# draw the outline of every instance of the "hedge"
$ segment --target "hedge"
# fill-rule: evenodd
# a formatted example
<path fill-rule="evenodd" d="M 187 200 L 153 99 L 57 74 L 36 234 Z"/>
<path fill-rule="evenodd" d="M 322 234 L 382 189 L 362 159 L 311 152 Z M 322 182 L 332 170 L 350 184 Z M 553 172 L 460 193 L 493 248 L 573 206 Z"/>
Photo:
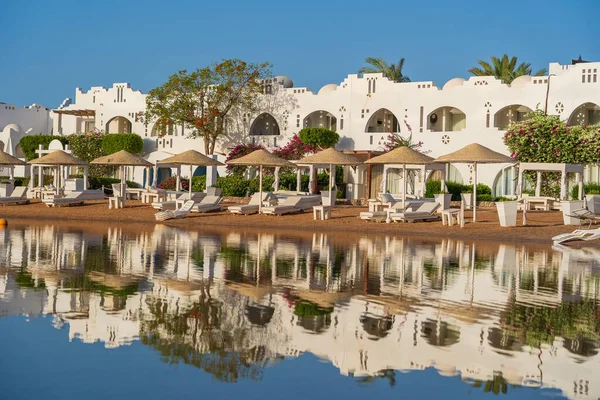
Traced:
<path fill-rule="evenodd" d="M 142 152 L 143 148 L 143 139 L 138 135 L 134 133 L 130 133 L 128 134 L 105 134 L 102 140 L 102 151 L 107 155 L 115 153 L 122 150 L 125 150 L 133 154 L 138 154 Z"/>
<path fill-rule="evenodd" d="M 584 195 L 592 195 L 590 194 L 599 195 L 600 193 L 600 183 L 587 183 L 589 184 L 584 184 Z M 578 186 L 576 184 L 572 189 L 572 197 L 574 200 L 578 200 L 579 198 Z"/>
<path fill-rule="evenodd" d="M 116 178 L 102 177 L 88 177 L 89 187 L 90 190 L 97 190 L 102 188 L 103 186 L 110 189 L 112 184 L 121 182 L 121 180 Z M 130 181 L 126 181 L 127 187 L 132 188 L 138 188 L 141 186 L 135 182 Z"/>
<path fill-rule="evenodd" d="M 68 138 L 63 136 L 46 135 L 42 134 L 36 135 L 30 135 L 22 137 L 19 142 L 20 147 L 28 161 L 39 157 L 35 152 L 39 147 L 39 145 L 43 145 L 46 150 L 48 146 L 53 140 L 59 140 L 63 145 L 69 144 Z"/>
<path fill-rule="evenodd" d="M 467 193 L 472 192 L 473 186 L 450 181 L 446 181 L 446 185 L 448 189 L 448 193 L 452 194 L 452 201 L 461 201 L 461 193 Z M 441 181 L 437 180 L 430 180 L 426 182 L 426 190 L 425 197 L 429 198 L 433 198 L 435 194 L 440 192 L 441 185 Z M 477 184 L 477 201 L 491 201 L 492 199 L 490 187 L 484 184 Z"/>

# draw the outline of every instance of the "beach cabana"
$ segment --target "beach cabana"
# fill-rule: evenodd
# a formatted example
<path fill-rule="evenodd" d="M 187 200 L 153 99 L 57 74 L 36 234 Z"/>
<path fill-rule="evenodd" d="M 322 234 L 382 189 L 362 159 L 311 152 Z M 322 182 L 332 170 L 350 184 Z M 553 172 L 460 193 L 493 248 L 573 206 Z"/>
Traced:
<path fill-rule="evenodd" d="M 403 173 L 402 207 L 405 207 L 407 184 L 407 171 L 414 168 L 433 164 L 434 160 L 433 158 L 421 153 L 406 146 L 402 146 L 388 152 L 365 161 L 366 164 L 385 164 L 383 181 L 386 182 L 386 173 L 390 167 L 401 166 Z M 443 164 L 436 164 L 441 168 L 437 168 L 444 173 L 444 169 Z M 444 182 L 442 180 L 442 187 L 444 186 Z M 425 175 L 423 179 L 425 182 Z"/>
<path fill-rule="evenodd" d="M 25 165 L 26 163 L 21 160 L 17 158 L 12 156 L 5 152 L 0 150 L 0 166 L 9 168 L 9 178 L 11 182 L 14 182 L 14 167 L 17 165 Z"/>
<path fill-rule="evenodd" d="M 298 165 L 311 165 L 322 168 L 329 168 L 330 172 L 329 177 L 329 184 L 328 188 L 330 204 L 333 207 L 335 203 L 335 198 L 332 191 L 333 181 L 335 175 L 335 171 L 333 167 L 338 165 L 345 166 L 355 166 L 363 163 L 353 156 L 344 153 L 339 151 L 334 148 L 328 148 L 312 155 L 305 157 L 297 162 Z"/>
<path fill-rule="evenodd" d="M 111 155 L 100 157 L 91 161 L 91 164 L 104 165 L 119 166 L 121 175 L 121 193 L 123 204 L 125 204 L 126 178 L 125 167 L 130 166 L 134 167 L 137 166 L 149 167 L 154 165 L 140 157 L 126 151 L 126 150 L 122 150 Z"/>
<path fill-rule="evenodd" d="M 293 163 L 276 156 L 264 149 L 259 149 L 249 154 L 236 159 L 230 160 L 226 163 L 231 165 L 248 166 L 259 166 L 259 190 L 260 198 L 262 199 L 262 191 L 263 167 L 287 167 L 292 168 L 296 167 Z M 262 206 L 262 200 L 259 204 L 259 213 L 261 212 Z"/>
<path fill-rule="evenodd" d="M 50 167 L 54 167 L 56 172 L 54 180 L 55 182 L 56 193 L 58 194 L 62 183 L 61 180 L 61 167 L 68 166 L 68 167 L 75 166 L 84 166 L 84 188 L 87 188 L 88 181 L 87 170 L 87 162 L 77 158 L 62 150 L 56 150 L 51 153 L 30 161 L 27 164 L 35 165 L 39 167 L 47 166 Z M 40 186 L 42 186 L 44 182 L 39 182 Z"/>
<path fill-rule="evenodd" d="M 192 189 L 193 166 L 224 166 L 224 164 L 216 160 L 194 150 L 189 150 L 157 162 L 157 164 L 162 166 L 175 165 L 179 167 L 183 165 L 189 165 L 190 171 L 189 193 L 191 199 Z M 178 168 L 178 175 L 177 180 L 180 181 L 180 168 Z"/>
<path fill-rule="evenodd" d="M 476 143 L 473 143 L 462 148 L 454 152 L 441 156 L 434 160 L 437 163 L 464 163 L 473 164 L 473 222 L 476 222 L 477 176 L 477 164 L 502 163 L 509 163 L 514 164 L 515 160 L 503 154 L 494 151 L 486 147 Z"/>
<path fill-rule="evenodd" d="M 583 178 L 584 166 L 579 164 L 551 163 L 519 163 L 518 181 L 517 188 L 517 194 L 521 197 L 523 186 L 523 175 L 525 171 L 537 171 L 537 182 L 535 192 L 536 197 L 541 197 L 542 172 L 557 172 L 561 174 L 561 181 L 560 200 L 567 200 L 567 173 L 575 173 L 578 186 L 579 199 L 583 199 Z"/>

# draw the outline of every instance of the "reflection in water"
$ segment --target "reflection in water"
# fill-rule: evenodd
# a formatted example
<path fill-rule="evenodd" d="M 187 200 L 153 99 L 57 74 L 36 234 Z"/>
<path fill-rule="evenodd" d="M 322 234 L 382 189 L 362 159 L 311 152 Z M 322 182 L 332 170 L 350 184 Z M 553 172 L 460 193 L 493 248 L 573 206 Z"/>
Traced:
<path fill-rule="evenodd" d="M 599 385 L 591 379 L 600 371 L 598 351 L 600 327 L 600 252 L 593 250 L 468 243 L 455 240 L 429 241 L 415 238 L 361 237 L 340 241 L 324 234 L 299 235 L 255 233 L 197 233 L 164 227 L 130 232 L 117 227 L 96 233 L 81 229 L 36 225 L 0 231 L 0 316 L 23 315 L 52 315 L 55 328 L 68 327 L 69 337 L 88 343 L 102 342 L 109 349 L 139 341 L 157 352 L 165 363 L 182 363 L 200 368 L 223 382 L 262 378 L 272 364 L 308 351 L 334 364 L 344 375 L 353 375 L 362 385 L 381 379 L 395 385 L 397 372 L 435 367 L 442 376 L 458 376 L 473 389 L 497 394 L 510 392 L 513 386 L 556 387 L 569 397 L 598 399 Z"/>

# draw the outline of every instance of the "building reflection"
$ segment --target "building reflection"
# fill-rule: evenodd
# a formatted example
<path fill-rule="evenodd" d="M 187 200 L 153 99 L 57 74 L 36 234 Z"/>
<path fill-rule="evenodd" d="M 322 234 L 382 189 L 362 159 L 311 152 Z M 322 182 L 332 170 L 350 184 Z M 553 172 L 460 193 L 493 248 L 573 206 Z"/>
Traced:
<path fill-rule="evenodd" d="M 142 231 L 130 231 L 121 226 L 93 232 L 47 225 L 36 225 L 0 230 L 0 315 L 52 315 L 54 326 L 68 328 L 70 338 L 89 343 L 102 342 L 108 349 L 140 341 L 157 351 L 163 361 L 192 364 L 229 383 L 241 379 L 261 379 L 268 365 L 308 352 L 332 363 L 345 375 L 352 375 L 364 382 L 382 378 L 392 383 L 396 372 L 434 367 L 444 376 L 459 375 L 464 382 L 488 392 L 502 393 L 513 385 L 560 388 L 569 397 L 598 398 L 600 391 L 592 379 L 600 368 L 599 347 L 600 254 L 599 250 L 510 244 L 479 244 L 450 239 L 436 240 L 388 237 L 341 238 L 322 234 L 293 234 L 244 231 L 233 233 L 187 231 L 160 226 Z"/>

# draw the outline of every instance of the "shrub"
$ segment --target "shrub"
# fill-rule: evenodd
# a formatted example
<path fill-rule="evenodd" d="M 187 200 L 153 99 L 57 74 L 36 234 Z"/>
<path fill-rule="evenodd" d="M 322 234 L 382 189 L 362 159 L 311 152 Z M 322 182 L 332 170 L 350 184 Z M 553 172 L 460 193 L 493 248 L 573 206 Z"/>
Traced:
<path fill-rule="evenodd" d="M 461 201 L 461 193 L 468 193 L 472 192 L 473 185 L 465 185 L 450 181 L 446 181 L 446 185 L 448 189 L 448 193 L 452 194 L 452 201 Z M 439 193 L 441 189 L 441 182 L 438 180 L 430 180 L 426 182 L 426 190 L 425 197 L 430 198 L 434 197 L 434 194 Z M 484 184 L 477 184 L 477 201 L 491 201 L 491 188 Z M 483 199 L 490 199 L 488 200 L 481 200 Z"/>
<path fill-rule="evenodd" d="M 97 190 L 103 187 L 110 188 L 112 184 L 121 182 L 121 180 L 116 178 L 102 177 L 88 177 L 89 187 L 90 190 Z M 141 186 L 135 182 L 131 181 L 126 181 L 127 187 L 132 188 L 137 188 Z"/>
<path fill-rule="evenodd" d="M 206 176 L 204 175 L 202 176 L 196 176 L 192 177 L 192 191 L 195 192 L 204 192 L 206 187 Z"/>
<path fill-rule="evenodd" d="M 102 151 L 107 155 L 115 153 L 122 150 L 125 150 L 133 154 L 140 154 L 143 149 L 143 141 L 141 137 L 133 132 L 128 134 L 107 134 L 103 136 L 102 143 Z"/>
<path fill-rule="evenodd" d="M 584 195 L 599 195 L 600 193 L 600 183 L 587 183 L 589 184 L 584 184 Z M 572 189 L 571 195 L 574 200 L 579 200 L 579 194 L 578 187 L 576 184 Z"/>
<path fill-rule="evenodd" d="M 166 190 L 176 190 L 176 176 L 171 176 L 171 177 L 164 179 L 161 183 L 157 185 L 158 188 Z M 186 191 L 190 190 L 189 189 L 189 179 L 187 178 L 180 178 L 181 190 Z"/>
<path fill-rule="evenodd" d="M 324 149 L 334 147 L 338 142 L 340 138 L 339 134 L 335 132 L 325 128 L 319 127 L 309 127 L 299 130 L 298 136 L 302 143 L 311 147 Z"/>
<path fill-rule="evenodd" d="M 48 146 L 53 140 L 59 140 L 63 145 L 69 144 L 69 141 L 67 137 L 50 135 L 39 134 L 37 135 L 30 135 L 22 137 L 19 142 L 20 147 L 28 161 L 39 157 L 37 155 L 35 152 L 39 147 L 39 145 L 43 145 L 46 150 Z"/>
<path fill-rule="evenodd" d="M 100 132 L 88 132 L 90 133 L 76 134 L 72 134 L 68 136 L 69 142 L 74 156 L 86 161 L 89 162 L 105 154 L 102 149 L 104 134 Z M 114 167 L 102 165 L 90 165 L 88 172 L 90 176 L 107 176 L 113 169 Z"/>
<path fill-rule="evenodd" d="M 240 175 L 232 175 L 225 177 L 218 177 L 217 181 L 215 186 L 222 189 L 222 195 L 227 196 L 244 197 L 248 194 L 248 190 L 249 182 Z"/>

